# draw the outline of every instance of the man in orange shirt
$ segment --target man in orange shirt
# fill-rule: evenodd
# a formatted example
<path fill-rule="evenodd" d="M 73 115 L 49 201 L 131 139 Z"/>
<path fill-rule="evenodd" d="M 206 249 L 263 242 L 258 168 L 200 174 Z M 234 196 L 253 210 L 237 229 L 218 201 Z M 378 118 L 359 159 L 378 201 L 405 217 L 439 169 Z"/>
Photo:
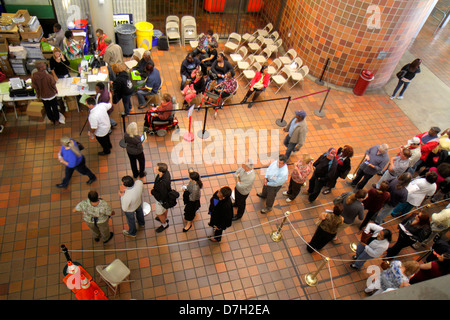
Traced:
<path fill-rule="evenodd" d="M 96 31 L 96 35 L 98 39 L 97 41 L 97 45 L 96 49 L 98 52 L 99 56 L 103 56 L 107 47 L 108 47 L 108 44 L 104 42 L 105 38 L 107 38 L 107 36 L 103 31 L 102 29 L 97 29 Z"/>

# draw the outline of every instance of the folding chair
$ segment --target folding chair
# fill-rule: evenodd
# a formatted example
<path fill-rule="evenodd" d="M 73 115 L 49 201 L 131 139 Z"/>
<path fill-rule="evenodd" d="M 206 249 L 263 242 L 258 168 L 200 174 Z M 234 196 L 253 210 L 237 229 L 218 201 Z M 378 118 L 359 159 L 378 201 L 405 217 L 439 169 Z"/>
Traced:
<path fill-rule="evenodd" d="M 280 59 L 283 63 L 285 65 L 290 65 L 292 62 L 297 56 L 297 52 L 293 49 L 289 49 L 284 56 L 280 57 Z"/>
<path fill-rule="evenodd" d="M 180 44 L 181 47 L 181 38 L 180 33 L 179 24 L 173 21 L 169 21 L 166 25 L 166 34 L 169 42 L 173 40 L 177 40 Z"/>
<path fill-rule="evenodd" d="M 272 51 L 268 48 L 264 48 L 261 53 L 262 54 L 256 55 L 254 55 L 254 57 L 255 61 L 261 64 L 265 64 L 268 60 L 272 53 Z"/>
<path fill-rule="evenodd" d="M 273 52 L 271 53 L 276 52 L 278 53 L 278 51 L 281 46 L 283 42 L 284 41 L 280 38 L 277 40 L 272 44 L 267 45 L 266 48 L 268 48 Z"/>
<path fill-rule="evenodd" d="M 249 48 L 249 51 L 255 53 L 255 54 L 262 50 L 263 45 L 264 43 L 264 39 L 266 39 L 262 36 L 259 36 L 252 42 L 247 43 L 247 47 Z"/>
<path fill-rule="evenodd" d="M 200 33 L 197 37 L 197 38 L 198 39 L 189 41 L 189 43 L 192 49 L 193 49 L 197 48 L 200 40 L 204 35 L 204 33 Z"/>
<path fill-rule="evenodd" d="M 297 71 L 291 73 L 291 78 L 294 82 L 294 84 L 289 88 L 291 89 L 301 81 L 303 81 L 306 76 L 309 72 L 309 68 L 305 65 L 306 66 L 303 66 Z"/>
<path fill-rule="evenodd" d="M 132 282 L 135 280 L 125 280 L 129 278 L 130 272 L 129 268 L 119 259 L 115 259 L 111 264 L 107 265 L 102 265 L 96 266 L 96 270 L 99 274 L 101 278 L 108 286 L 113 292 L 115 297 L 119 289 L 119 284 L 126 282 Z"/>
<path fill-rule="evenodd" d="M 255 61 L 254 56 L 252 55 L 248 55 L 244 60 L 240 61 L 237 62 L 236 67 L 240 73 L 239 77 L 237 79 L 241 78 L 243 76 L 242 72 L 250 67 Z"/>
<path fill-rule="evenodd" d="M 284 66 L 282 68 L 276 75 L 272 76 L 272 79 L 278 88 L 278 90 L 274 93 L 277 94 L 278 92 L 289 79 L 291 75 L 291 72 L 288 67 Z"/>
<path fill-rule="evenodd" d="M 248 50 L 245 46 L 241 46 L 236 53 L 234 53 L 230 54 L 230 58 L 234 64 L 237 64 L 237 62 L 241 61 L 247 56 Z"/>
<path fill-rule="evenodd" d="M 239 34 L 232 32 L 229 36 L 226 43 L 225 44 L 225 49 L 227 49 L 233 52 L 236 52 L 239 47 L 241 41 L 241 37 Z"/>
<path fill-rule="evenodd" d="M 261 70 L 261 66 L 259 63 L 255 62 L 250 66 L 250 67 L 242 72 L 247 81 L 247 85 L 244 87 L 248 87 L 251 82 L 251 81 L 255 76 L 257 72 Z"/>
<path fill-rule="evenodd" d="M 265 37 L 271 32 L 273 28 L 273 24 L 272 23 L 268 23 L 264 28 L 260 29 L 257 30 L 257 34 L 262 36 Z"/>
<path fill-rule="evenodd" d="M 283 65 L 283 64 L 279 58 L 277 58 L 272 61 L 272 62 L 268 67 L 268 73 L 272 75 L 273 75 L 277 74 Z"/>

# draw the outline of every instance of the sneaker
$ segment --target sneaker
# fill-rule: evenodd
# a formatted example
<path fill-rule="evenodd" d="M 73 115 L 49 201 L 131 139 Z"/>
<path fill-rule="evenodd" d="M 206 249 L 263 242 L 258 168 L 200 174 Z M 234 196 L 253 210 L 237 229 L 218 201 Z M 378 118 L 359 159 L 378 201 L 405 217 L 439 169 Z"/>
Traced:
<path fill-rule="evenodd" d="M 129 234 L 130 233 L 126 230 L 123 230 L 122 234 L 131 238 L 135 238 L 136 236 L 137 235 L 133 235 Z"/>
<path fill-rule="evenodd" d="M 248 104 L 248 108 L 252 108 L 253 104 L 253 102 L 252 102 Z"/>
<path fill-rule="evenodd" d="M 113 232 L 110 232 L 110 235 L 108 239 L 102 242 L 104 243 L 104 244 L 108 242 L 113 238 L 114 234 Z"/>
<path fill-rule="evenodd" d="M 257 196 L 264 199 L 267 198 L 263 196 L 262 193 L 257 193 Z"/>
<path fill-rule="evenodd" d="M 289 198 L 286 198 L 286 202 L 288 203 L 292 201 L 294 201 Z"/>
<path fill-rule="evenodd" d="M 403 96 L 398 96 L 397 99 L 401 100 L 402 98 L 403 100 Z"/>
<path fill-rule="evenodd" d="M 392 100 L 395 99 L 395 96 L 390 96 L 391 101 Z"/>
<path fill-rule="evenodd" d="M 66 189 L 67 187 L 67 186 L 61 183 L 62 184 L 57 184 L 56 187 L 61 188 L 62 188 Z"/>
<path fill-rule="evenodd" d="M 359 270 L 359 268 L 357 268 L 355 264 L 350 264 L 350 266 L 352 269 Z"/>
<path fill-rule="evenodd" d="M 289 195 L 287 191 L 285 191 L 282 193 L 284 196 L 288 196 Z"/>
<path fill-rule="evenodd" d="M 265 214 L 273 210 L 271 209 L 273 208 L 265 208 L 260 211 L 262 214 Z"/>

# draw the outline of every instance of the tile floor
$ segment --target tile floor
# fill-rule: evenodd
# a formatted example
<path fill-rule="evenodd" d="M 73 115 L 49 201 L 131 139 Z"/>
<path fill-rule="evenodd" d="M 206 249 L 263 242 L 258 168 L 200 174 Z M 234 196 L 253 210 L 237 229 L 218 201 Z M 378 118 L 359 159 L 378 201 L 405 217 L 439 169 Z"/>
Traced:
<path fill-rule="evenodd" d="M 124 134 L 118 105 L 113 116 L 120 124 L 112 133 L 113 153 L 106 157 L 98 157 L 99 146 L 97 142 L 89 142 L 86 131 L 79 135 L 87 116 L 86 110 L 68 113 L 66 125 L 54 127 L 47 123 L 29 121 L 24 113 L 19 112 L 19 121 L 15 120 L 11 109 L 7 109 L 8 121 L 0 138 L 0 244 L 0 300 L 76 300 L 75 295 L 64 285 L 62 271 L 67 261 L 60 248 L 61 244 L 66 245 L 73 260 L 81 263 L 107 293 L 107 286 L 100 282 L 94 266 L 109 263 L 118 257 L 130 268 L 132 283 L 123 283 L 115 300 L 239 300 L 250 299 L 285 300 L 289 299 L 312 300 L 359 300 L 365 298 L 366 270 L 355 271 L 349 267 L 352 254 L 349 244 L 358 239 L 356 223 L 340 235 L 338 242 L 329 244 L 319 253 L 307 254 L 305 242 L 309 241 L 316 228 L 314 221 L 322 210 L 329 208 L 333 197 L 351 189 L 340 180 L 331 195 L 322 195 L 312 204 L 308 203 L 305 195 L 301 195 L 291 204 L 286 203 L 280 192 L 272 212 L 266 215 L 258 213 L 263 206 L 256 194 L 262 187 L 264 177 L 259 174 L 247 202 L 247 211 L 244 217 L 226 230 L 221 244 L 212 243 L 205 238 L 211 234 L 207 209 L 210 196 L 221 186 L 235 184 L 230 173 L 237 169 L 237 164 L 209 164 L 204 161 L 199 164 L 174 164 L 171 150 L 182 141 L 175 136 L 149 137 L 145 145 L 147 171 L 145 201 L 154 204 L 150 194 L 156 162 L 168 162 L 173 179 L 187 179 L 187 169 L 192 166 L 203 176 L 202 206 L 190 231 L 182 234 L 183 223 L 182 206 L 175 207 L 169 212 L 170 227 L 160 234 L 154 232 L 158 225 L 151 214 L 146 217 L 146 226 L 133 241 L 122 236 L 122 230 L 127 228 L 125 218 L 121 212 L 118 191 L 120 177 L 131 173 L 127 152 L 118 145 Z M 296 109 L 306 109 L 309 128 L 307 140 L 302 150 L 316 158 L 330 147 L 337 147 L 348 144 L 353 146 L 356 154 L 352 163 L 355 169 L 365 150 L 375 144 L 389 143 L 391 156 L 395 154 L 396 148 L 418 133 L 418 129 L 388 97 L 375 94 L 360 96 L 332 90 L 326 101 L 323 118 L 314 115 L 314 110 L 320 108 L 325 94 L 311 96 L 290 102 L 285 118 L 289 121 Z M 282 141 L 284 134 L 274 121 L 282 116 L 287 100 L 257 103 L 251 110 L 242 104 L 221 109 L 215 121 L 209 111 L 206 128 L 211 134 L 231 129 L 272 129 L 278 133 L 279 151 L 284 152 Z M 115 237 L 106 245 L 95 243 L 80 215 L 71 211 L 79 201 L 84 200 L 91 189 L 95 189 L 117 212 L 109 222 Z M 86 178 L 75 173 L 67 190 L 60 190 L 54 186 L 62 180 L 63 169 L 56 159 L 62 135 L 72 136 L 84 144 L 87 166 L 100 178 L 90 186 L 85 185 Z M 154 60 L 164 79 L 163 92 L 170 92 L 180 100 L 178 68 L 188 49 L 173 45 L 168 52 L 152 50 Z M 295 98 L 325 89 L 307 79 L 290 91 L 286 85 L 275 97 L 275 86 L 271 86 L 261 98 L 289 97 Z M 319 273 L 317 286 L 307 286 L 304 276 L 318 270 L 325 256 L 331 260 Z M 282 230 L 282 241 L 271 241 L 270 233 L 278 228 L 287 210 L 291 212 Z M 208 151 L 211 147 L 211 141 L 201 139 L 196 135 L 192 145 Z M 186 111 L 177 113 L 181 130 L 187 130 Z M 402 251 L 409 259 L 416 258 L 421 254 L 409 248 Z M 143 115 L 127 117 L 126 122 L 137 121 L 141 128 Z M 234 102 L 238 103 L 245 93 L 243 81 Z M 203 111 L 193 113 L 193 121 L 203 121 Z M 385 225 L 395 231 L 398 219 Z M 249 145 L 237 145 L 236 156 Z M 179 190 L 184 181 L 178 180 L 173 185 Z M 443 204 L 425 210 L 438 212 Z M 292 161 L 296 160 L 300 154 L 293 154 Z M 256 167 L 267 165 L 260 160 Z M 196 133 L 202 126 L 194 127 Z"/>

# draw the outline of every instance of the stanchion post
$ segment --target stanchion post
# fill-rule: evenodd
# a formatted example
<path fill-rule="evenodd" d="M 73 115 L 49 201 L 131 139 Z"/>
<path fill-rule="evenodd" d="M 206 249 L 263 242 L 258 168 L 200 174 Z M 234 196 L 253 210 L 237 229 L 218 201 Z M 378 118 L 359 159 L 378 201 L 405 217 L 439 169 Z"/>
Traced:
<path fill-rule="evenodd" d="M 318 79 L 314 82 L 320 85 L 323 85 L 324 81 L 323 82 L 323 77 L 325 72 L 328 67 L 328 66 L 330 59 L 331 58 L 328 58 L 325 65 L 321 75 L 320 79 Z"/>
<path fill-rule="evenodd" d="M 324 266 L 328 263 L 329 259 L 328 257 L 325 257 L 324 261 L 322 263 L 319 267 L 318 270 L 313 273 L 310 273 L 305 276 L 305 280 L 308 285 L 311 286 L 316 286 L 318 281 L 317 276 L 320 271 L 324 268 Z"/>
<path fill-rule="evenodd" d="M 277 119 L 276 122 L 277 125 L 281 127 L 285 127 L 287 124 L 287 123 L 284 119 L 286 112 L 291 100 L 291 96 L 289 96 L 287 102 L 281 119 Z"/>
<path fill-rule="evenodd" d="M 209 137 L 209 133 L 206 130 L 206 125 L 208 109 L 210 108 L 206 107 L 205 108 L 205 112 L 203 126 L 202 131 L 199 131 L 198 134 L 199 138 L 204 139 L 208 138 Z"/>
<path fill-rule="evenodd" d="M 122 112 L 121 114 L 123 126 L 124 135 L 126 132 L 125 113 Z M 119 144 L 122 148 L 126 148 L 127 146 L 127 145 L 124 138 L 120 140 Z"/>
<path fill-rule="evenodd" d="M 365 157 L 365 155 L 361 160 L 357 167 L 356 168 L 353 174 L 349 173 L 347 176 L 348 179 L 353 180 L 354 176 L 355 178 L 356 173 L 358 170 L 363 161 L 364 161 Z"/>
<path fill-rule="evenodd" d="M 323 117 L 325 116 L 325 113 L 323 112 L 323 108 L 326 100 L 330 91 L 332 90 L 330 89 L 328 89 L 326 95 L 320 108 L 320 110 L 317 110 L 317 108 L 314 112 L 316 116 Z"/>
<path fill-rule="evenodd" d="M 281 241 L 282 237 L 281 230 L 284 224 L 287 219 L 287 218 L 290 214 L 289 210 L 288 212 L 287 210 L 284 215 L 286 215 L 285 216 L 282 221 L 280 225 L 276 231 L 274 231 L 270 234 L 271 238 L 274 242 L 278 242 Z"/>

